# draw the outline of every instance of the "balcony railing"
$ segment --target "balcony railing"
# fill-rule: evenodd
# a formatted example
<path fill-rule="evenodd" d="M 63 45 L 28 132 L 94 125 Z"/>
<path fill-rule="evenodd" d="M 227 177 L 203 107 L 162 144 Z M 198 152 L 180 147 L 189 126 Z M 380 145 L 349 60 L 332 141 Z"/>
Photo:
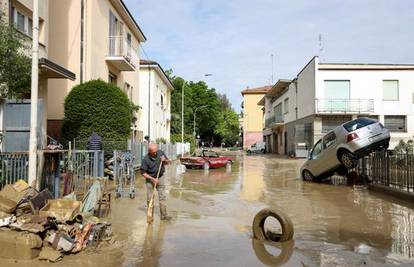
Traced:
<path fill-rule="evenodd" d="M 273 115 L 265 120 L 265 126 L 266 128 L 270 128 L 277 125 L 278 124 L 282 124 L 284 123 L 284 119 L 282 114 L 276 114 L 278 115 Z"/>
<path fill-rule="evenodd" d="M 352 113 L 356 114 L 365 113 L 363 114 L 370 113 L 374 113 L 374 99 L 316 99 L 316 113 L 335 113 L 339 114 L 346 113 Z"/>
<path fill-rule="evenodd" d="M 139 58 L 137 52 L 126 39 L 124 36 L 110 36 L 108 40 L 108 52 L 106 60 L 110 62 L 121 71 L 134 71 L 139 64 Z"/>

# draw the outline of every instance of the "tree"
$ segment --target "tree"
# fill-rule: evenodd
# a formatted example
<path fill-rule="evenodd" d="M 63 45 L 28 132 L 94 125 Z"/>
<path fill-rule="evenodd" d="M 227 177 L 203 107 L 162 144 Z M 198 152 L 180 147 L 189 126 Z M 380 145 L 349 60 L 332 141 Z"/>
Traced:
<path fill-rule="evenodd" d="M 27 54 L 29 50 L 28 39 L 22 34 L 17 31 L 13 26 L 9 26 L 4 20 L 0 18 L 0 97 L 7 98 L 21 98 L 26 94 L 30 92 L 31 68 L 30 58 Z"/>
<path fill-rule="evenodd" d="M 222 110 L 224 110 L 228 109 L 232 110 L 232 107 L 230 102 L 229 99 L 228 99 L 226 94 L 217 94 L 219 98 Z"/>
<path fill-rule="evenodd" d="M 221 114 L 217 128 L 216 127 L 215 132 L 227 146 L 236 144 L 239 138 L 239 123 L 237 114 L 232 110 L 230 109 L 225 109 Z"/>
<path fill-rule="evenodd" d="M 114 149 L 125 149 L 127 140 L 129 136 L 133 112 L 135 108 L 129 100 L 126 94 L 118 87 L 100 80 L 94 80 L 75 86 L 65 99 L 65 116 L 62 129 L 63 139 L 67 142 L 77 139 L 77 147 L 85 147 L 88 138 L 92 132 L 96 132 L 102 137 L 103 141 L 104 150 L 111 151 Z"/>
<path fill-rule="evenodd" d="M 182 78 L 177 76 L 173 76 L 170 69 L 168 75 L 174 87 L 171 98 L 171 134 L 181 134 L 181 121 L 182 87 L 185 81 L 184 99 L 185 97 L 184 108 L 184 124 L 185 134 L 192 135 L 194 127 L 194 113 L 197 107 L 196 122 L 196 132 L 203 140 L 212 141 L 219 145 L 225 137 L 226 143 L 231 144 L 235 142 L 234 140 L 238 138 L 238 123 L 237 114 L 232 110 L 230 102 L 225 94 L 219 95 L 214 88 L 209 88 L 207 84 L 203 81 L 193 82 L 194 81 L 187 82 Z M 236 120 L 236 131 L 233 125 Z"/>

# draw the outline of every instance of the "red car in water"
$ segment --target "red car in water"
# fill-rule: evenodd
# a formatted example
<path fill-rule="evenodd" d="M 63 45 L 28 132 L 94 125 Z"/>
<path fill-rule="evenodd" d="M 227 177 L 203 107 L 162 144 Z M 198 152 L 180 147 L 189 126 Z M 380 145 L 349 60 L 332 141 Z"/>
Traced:
<path fill-rule="evenodd" d="M 234 160 L 235 159 L 231 157 L 221 156 L 216 152 L 215 151 L 203 150 L 200 155 L 196 156 L 186 157 L 181 157 L 180 160 L 181 164 L 185 165 L 188 168 L 204 168 L 204 169 L 224 167 L 231 166 L 231 165 Z"/>

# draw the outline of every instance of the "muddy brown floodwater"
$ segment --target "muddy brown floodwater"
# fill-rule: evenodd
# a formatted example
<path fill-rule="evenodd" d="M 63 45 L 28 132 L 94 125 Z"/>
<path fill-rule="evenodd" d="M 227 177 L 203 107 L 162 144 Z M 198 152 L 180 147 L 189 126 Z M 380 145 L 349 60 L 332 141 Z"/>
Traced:
<path fill-rule="evenodd" d="M 177 165 L 170 166 L 167 171 L 168 207 L 173 219 L 170 223 L 160 223 L 157 208 L 154 225 L 147 227 L 144 200 L 144 187 L 139 179 L 137 199 L 119 199 L 114 202 L 110 217 L 118 241 L 111 247 L 105 247 L 95 252 L 65 257 L 63 261 L 52 266 L 197 266 L 310 266 L 412 266 L 414 262 L 414 205 L 360 188 L 356 188 L 339 185 L 304 183 L 299 178 L 299 167 L 303 161 L 279 158 L 269 155 L 255 155 L 253 156 L 239 156 L 230 170 L 220 169 L 207 171 L 201 170 L 188 170 L 182 174 L 177 174 Z M 260 243 L 252 239 L 251 223 L 255 214 L 263 207 L 273 207 L 285 211 L 292 219 L 295 229 L 294 241 L 275 246 Z M 47 264 L 37 261 L 7 263 L 18 266 L 42 266 Z"/>

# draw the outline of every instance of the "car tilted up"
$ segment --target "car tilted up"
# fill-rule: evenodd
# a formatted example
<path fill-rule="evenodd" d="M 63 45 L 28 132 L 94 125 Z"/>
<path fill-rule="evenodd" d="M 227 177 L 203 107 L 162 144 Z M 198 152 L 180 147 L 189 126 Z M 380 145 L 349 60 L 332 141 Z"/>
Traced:
<path fill-rule="evenodd" d="M 307 181 L 319 181 L 323 178 L 331 176 L 336 172 L 341 175 L 346 174 L 349 169 L 355 168 L 359 159 L 375 151 L 380 151 L 388 148 L 390 139 L 389 131 L 379 122 L 370 118 L 363 117 L 344 123 L 328 133 L 314 145 L 309 155 L 307 160 L 301 169 L 302 178 Z"/>

